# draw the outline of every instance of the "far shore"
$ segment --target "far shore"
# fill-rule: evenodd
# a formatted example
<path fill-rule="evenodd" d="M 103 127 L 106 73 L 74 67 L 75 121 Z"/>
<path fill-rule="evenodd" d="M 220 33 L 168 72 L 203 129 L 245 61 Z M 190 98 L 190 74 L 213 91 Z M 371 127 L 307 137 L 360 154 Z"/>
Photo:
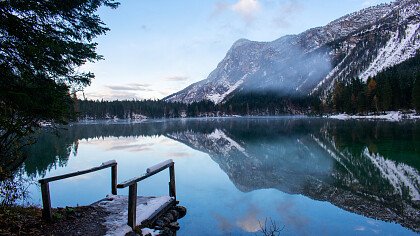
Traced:
<path fill-rule="evenodd" d="M 389 111 L 381 113 L 374 114 L 376 113 L 369 113 L 366 115 L 349 115 L 344 113 L 340 114 L 323 116 L 329 118 L 342 120 L 355 119 L 383 120 L 392 121 L 413 120 L 420 119 L 420 114 L 419 114 L 414 111 L 409 112 L 411 113 L 404 113 L 400 111 Z"/>
<path fill-rule="evenodd" d="M 372 113 L 352 115 L 344 113 L 334 114 L 310 115 L 301 114 L 277 115 L 278 116 L 270 115 L 243 115 L 245 116 L 237 115 L 215 116 L 182 117 L 164 118 L 150 118 L 144 117 L 140 119 L 121 119 L 117 118 L 101 119 L 96 119 L 92 118 L 86 119 L 82 119 L 73 123 L 82 124 L 90 124 L 103 123 L 103 122 L 112 124 L 125 123 L 160 122 L 170 120 L 176 120 L 199 119 L 221 119 L 244 118 L 261 119 L 274 118 L 324 118 L 342 120 L 348 120 L 352 119 L 357 120 L 377 120 L 394 121 L 415 120 L 420 119 L 420 114 L 413 110 L 409 112 L 395 111 L 389 111 L 377 113 Z"/>

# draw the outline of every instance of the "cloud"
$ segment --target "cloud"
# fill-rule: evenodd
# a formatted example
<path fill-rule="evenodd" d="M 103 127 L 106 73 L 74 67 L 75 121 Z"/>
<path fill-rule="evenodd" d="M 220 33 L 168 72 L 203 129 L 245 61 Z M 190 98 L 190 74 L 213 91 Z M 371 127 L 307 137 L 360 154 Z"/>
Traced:
<path fill-rule="evenodd" d="M 231 8 L 233 11 L 241 15 L 241 16 L 247 23 L 251 23 L 254 19 L 255 18 L 255 14 L 261 9 L 260 2 L 259 4 L 258 0 L 239 0 L 239 1 L 232 5 Z"/>
<path fill-rule="evenodd" d="M 162 88 L 158 90 L 160 91 L 155 91 L 159 94 L 166 97 L 167 96 L 177 92 L 184 88 L 186 86 L 182 86 L 185 83 L 178 83 L 176 84 L 177 86 L 173 86 L 170 88 Z M 182 85 L 180 86 L 177 85 Z"/>
<path fill-rule="evenodd" d="M 366 227 L 362 226 L 357 226 L 353 229 L 356 231 L 365 231 L 366 229 Z"/>
<path fill-rule="evenodd" d="M 108 149 L 109 150 L 122 150 L 132 152 L 139 152 L 152 150 L 152 148 L 151 147 L 155 144 L 149 143 L 145 144 L 136 144 L 122 145 L 114 146 Z"/>
<path fill-rule="evenodd" d="M 152 143 L 139 144 L 138 139 L 134 137 L 130 137 L 126 139 L 121 139 L 117 137 L 108 137 L 105 139 L 97 137 L 97 139 L 89 139 L 85 141 L 86 144 L 98 146 L 103 149 L 106 150 L 113 150 L 118 151 L 118 150 L 134 152 L 137 151 L 146 151 L 151 149 L 154 144 Z"/>
<path fill-rule="evenodd" d="M 238 0 L 238 1 L 232 4 L 227 3 L 223 2 L 217 2 L 215 5 L 213 13 L 212 12 L 211 17 L 217 16 L 226 11 L 231 11 L 239 15 L 247 24 L 251 24 L 255 19 L 256 14 L 261 10 L 261 5 L 259 1 L 260 0 Z"/>
<path fill-rule="evenodd" d="M 242 229 L 247 232 L 251 232 L 254 233 L 259 231 L 260 230 L 261 230 L 260 222 L 257 217 L 260 212 L 260 210 L 253 205 L 251 205 L 244 216 L 237 220 L 237 225 Z"/>
<path fill-rule="evenodd" d="M 181 158 L 189 157 L 193 156 L 189 153 L 185 152 L 170 152 L 166 154 L 167 156 L 177 158 Z"/>
<path fill-rule="evenodd" d="M 376 0 L 364 0 L 362 3 L 362 7 L 367 7 L 371 6 L 379 4 L 378 3 L 378 1 Z"/>
<path fill-rule="evenodd" d="M 141 29 L 145 31 L 148 31 L 148 27 L 147 26 L 143 24 L 143 25 L 140 26 Z"/>
<path fill-rule="evenodd" d="M 90 91 L 82 93 L 78 93 L 79 97 L 88 99 L 93 100 L 102 100 L 102 99 L 110 101 L 115 100 L 130 100 L 135 99 L 140 100 L 144 99 L 152 94 L 157 94 L 160 92 L 148 87 L 153 86 L 145 83 L 128 83 L 126 84 L 115 84 L 107 85 L 103 86 L 103 89 L 98 90 L 94 91 Z"/>
<path fill-rule="evenodd" d="M 224 11 L 229 9 L 231 5 L 227 3 L 223 2 L 217 2 L 216 4 L 215 2 L 214 10 L 210 16 L 213 17 L 218 15 L 224 12 Z"/>
<path fill-rule="evenodd" d="M 230 223 L 229 219 L 226 218 L 218 214 L 214 213 L 213 216 L 218 223 L 220 230 L 221 230 L 226 233 L 226 232 L 230 232 L 235 227 Z"/>
<path fill-rule="evenodd" d="M 309 219 L 307 218 L 301 213 L 299 211 L 296 207 L 295 203 L 289 199 L 287 199 L 287 200 L 279 202 L 279 204 L 277 208 L 277 210 L 282 217 L 285 225 L 288 227 L 292 227 L 298 230 L 300 235 L 301 234 L 307 234 L 307 226 L 309 223 Z"/>
<path fill-rule="evenodd" d="M 112 90 L 123 91 L 154 91 L 148 88 L 147 87 L 151 86 L 148 84 L 143 84 L 133 83 L 129 83 L 131 84 L 121 85 L 108 85 L 104 86 Z"/>
<path fill-rule="evenodd" d="M 287 28 L 291 25 L 290 21 L 293 16 L 294 15 L 303 11 L 304 10 L 304 6 L 297 1 L 295 0 L 290 0 L 280 5 L 279 10 L 277 15 L 273 20 L 274 25 L 279 28 Z"/>
<path fill-rule="evenodd" d="M 85 93 L 86 100 L 87 99 L 94 100 L 100 100 L 102 99 L 111 101 L 114 100 L 125 100 L 138 99 L 142 99 L 139 95 L 133 92 L 117 91 L 100 91 L 96 92 L 89 92 Z"/>
<path fill-rule="evenodd" d="M 83 99 L 94 100 L 105 100 L 109 101 L 118 100 L 142 100 L 148 98 L 156 93 L 159 94 L 159 91 L 154 90 L 150 89 L 146 90 L 122 90 L 118 87 L 116 91 L 108 87 L 104 89 L 92 91 L 87 91 L 83 93 L 79 93 L 77 94 L 79 98 Z"/>
<path fill-rule="evenodd" d="M 174 76 L 170 77 L 164 78 L 165 81 L 170 81 L 179 82 L 188 80 L 189 78 L 185 76 Z"/>

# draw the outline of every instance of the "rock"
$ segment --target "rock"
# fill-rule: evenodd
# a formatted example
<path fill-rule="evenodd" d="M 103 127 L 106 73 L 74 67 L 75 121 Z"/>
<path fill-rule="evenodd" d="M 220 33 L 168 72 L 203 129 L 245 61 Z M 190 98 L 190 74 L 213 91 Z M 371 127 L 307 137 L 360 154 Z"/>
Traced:
<path fill-rule="evenodd" d="M 139 235 L 132 231 L 127 233 L 126 232 L 125 236 L 137 236 Z M 143 235 L 146 236 L 148 235 Z"/>
<path fill-rule="evenodd" d="M 166 236 L 171 236 L 176 234 L 170 229 L 171 228 L 166 227 L 161 231 L 161 235 Z"/>
<path fill-rule="evenodd" d="M 163 216 L 166 218 L 171 222 L 175 221 L 176 220 L 176 216 L 175 218 L 170 212 L 167 213 Z"/>
<path fill-rule="evenodd" d="M 169 218 L 163 217 L 160 218 L 154 223 L 158 226 L 164 227 L 166 226 L 170 223 L 172 222 L 168 219 Z"/>
<path fill-rule="evenodd" d="M 185 207 L 181 206 L 177 206 L 173 208 L 179 213 L 178 219 L 179 219 L 183 218 L 186 214 L 187 213 L 187 209 Z"/>
<path fill-rule="evenodd" d="M 178 211 L 177 211 L 173 209 L 172 209 L 168 212 L 170 213 L 175 217 L 173 218 L 178 219 L 179 215 Z"/>
<path fill-rule="evenodd" d="M 177 222 L 173 222 L 169 224 L 169 226 L 171 229 L 178 230 L 180 229 L 179 223 Z"/>
<path fill-rule="evenodd" d="M 155 224 L 158 226 L 162 227 L 166 225 L 166 222 L 161 219 L 157 219 L 159 220 L 156 220 Z"/>
<path fill-rule="evenodd" d="M 166 217 L 162 217 L 161 219 L 164 223 L 165 221 L 165 226 L 169 224 L 170 222 L 171 224 L 171 220 Z"/>

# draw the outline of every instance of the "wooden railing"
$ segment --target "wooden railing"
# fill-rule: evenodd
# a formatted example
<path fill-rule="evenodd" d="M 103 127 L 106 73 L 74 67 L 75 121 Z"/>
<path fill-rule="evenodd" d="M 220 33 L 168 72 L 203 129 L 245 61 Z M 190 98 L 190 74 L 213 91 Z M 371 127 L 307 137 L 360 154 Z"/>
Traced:
<path fill-rule="evenodd" d="M 43 208 L 42 215 L 44 219 L 48 220 L 52 220 L 51 205 L 50 193 L 49 186 L 49 182 L 51 182 L 68 178 L 85 174 L 101 170 L 107 168 L 111 168 L 111 193 L 115 195 L 117 194 L 117 161 L 113 160 L 106 162 L 102 163 L 100 166 L 88 169 L 58 176 L 56 176 L 42 179 L 38 180 L 41 185 L 42 198 Z"/>
<path fill-rule="evenodd" d="M 175 176 L 174 163 L 171 159 L 151 167 L 147 169 L 146 174 L 142 175 L 143 176 L 136 177 L 121 183 L 117 185 L 117 188 L 122 188 L 129 187 L 128 204 L 128 225 L 134 229 L 136 225 L 136 217 L 137 195 L 137 183 L 154 175 L 168 168 L 169 168 L 169 175 L 170 179 L 169 186 L 169 196 L 174 198 L 175 201 L 176 199 Z"/>

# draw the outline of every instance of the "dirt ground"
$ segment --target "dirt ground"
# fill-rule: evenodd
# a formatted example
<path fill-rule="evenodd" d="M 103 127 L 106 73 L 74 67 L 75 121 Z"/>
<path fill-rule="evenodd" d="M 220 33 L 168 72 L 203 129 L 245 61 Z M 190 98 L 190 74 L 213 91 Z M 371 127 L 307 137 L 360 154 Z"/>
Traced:
<path fill-rule="evenodd" d="M 34 207 L 22 208 L 24 207 L 0 207 L 0 235 L 81 235 L 105 235 L 106 229 L 101 223 L 108 214 L 100 208 L 89 206 L 84 206 L 82 207 L 53 209 L 53 220 L 49 222 L 42 220 L 42 214 L 41 209 Z"/>

